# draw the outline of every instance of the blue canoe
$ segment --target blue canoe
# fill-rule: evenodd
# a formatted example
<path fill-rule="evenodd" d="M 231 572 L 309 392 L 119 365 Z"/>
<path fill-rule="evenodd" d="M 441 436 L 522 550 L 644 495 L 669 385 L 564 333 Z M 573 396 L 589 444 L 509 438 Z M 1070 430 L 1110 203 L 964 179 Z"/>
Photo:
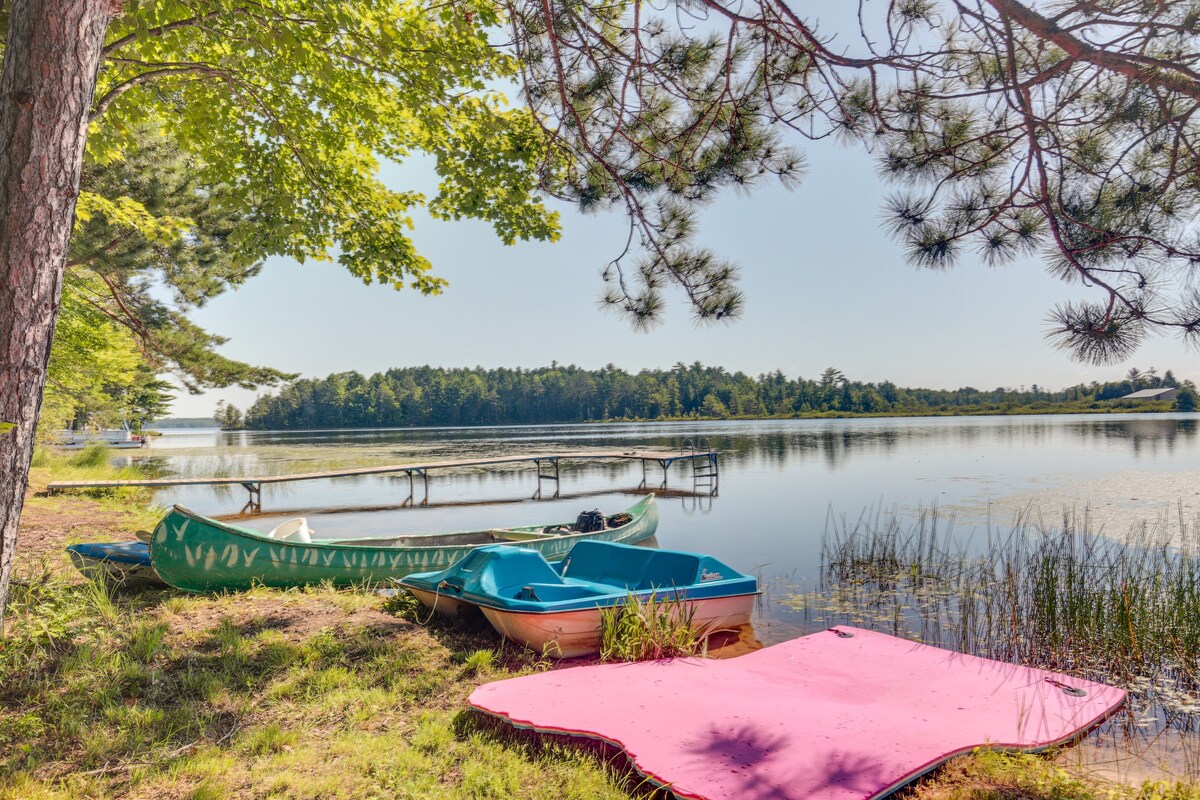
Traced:
<path fill-rule="evenodd" d="M 141 541 L 115 543 L 93 543 L 72 545 L 66 548 L 74 565 L 81 573 L 90 578 L 97 578 L 108 583 L 126 586 L 151 585 L 165 585 L 151 565 L 149 544 Z"/>
<path fill-rule="evenodd" d="M 412 574 L 398 581 L 431 610 L 454 617 L 467 608 L 478 607 L 499 633 L 541 652 L 563 658 L 599 652 L 602 609 L 623 605 L 633 596 L 639 600 L 673 598 L 683 601 L 697 629 L 712 631 L 735 628 L 749 622 L 758 590 L 756 578 L 738 572 L 712 556 L 671 550 L 661 550 L 595 541 L 577 542 L 564 560 L 553 565 L 533 551 L 501 545 L 483 547 L 443 571 Z"/>

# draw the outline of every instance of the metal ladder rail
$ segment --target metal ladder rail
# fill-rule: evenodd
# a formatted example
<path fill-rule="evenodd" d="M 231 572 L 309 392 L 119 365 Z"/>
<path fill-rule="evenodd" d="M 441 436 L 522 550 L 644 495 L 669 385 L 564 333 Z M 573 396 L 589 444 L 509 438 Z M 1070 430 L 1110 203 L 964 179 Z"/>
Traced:
<path fill-rule="evenodd" d="M 559 458 L 550 458 L 545 460 L 552 461 L 554 468 L 554 474 L 543 473 L 542 466 L 542 460 L 535 459 L 535 464 L 537 472 L 537 489 L 532 499 L 542 499 L 542 482 L 545 480 L 551 480 L 555 482 L 555 490 L 550 499 L 555 499 L 560 496 L 561 488 L 561 478 Z"/>
<path fill-rule="evenodd" d="M 693 477 L 702 483 L 707 483 L 715 489 L 719 482 L 719 467 L 716 453 L 707 437 L 699 439 L 699 447 L 700 455 L 693 458 Z"/>
<path fill-rule="evenodd" d="M 707 437 L 694 438 L 690 437 L 683 440 L 680 449 L 681 456 L 687 459 L 693 468 L 693 489 L 706 488 L 710 496 L 716 495 L 719 484 L 719 470 L 717 456 Z"/>

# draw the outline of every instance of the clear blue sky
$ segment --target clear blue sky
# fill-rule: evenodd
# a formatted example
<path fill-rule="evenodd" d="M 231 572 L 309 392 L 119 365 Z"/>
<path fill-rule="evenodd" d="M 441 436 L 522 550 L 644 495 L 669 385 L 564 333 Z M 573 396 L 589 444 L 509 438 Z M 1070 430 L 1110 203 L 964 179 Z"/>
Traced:
<path fill-rule="evenodd" d="M 602 266 L 622 248 L 627 230 L 619 213 L 584 216 L 563 206 L 563 238 L 557 243 L 500 244 L 487 225 L 475 222 L 444 223 L 418 217 L 415 241 L 451 286 L 438 298 L 362 284 L 333 263 L 305 265 L 275 258 L 241 290 L 218 298 L 195 315 L 200 324 L 231 339 L 222 351 L 232 357 L 314 377 L 350 369 L 367 374 L 399 366 L 542 366 L 554 360 L 596 369 L 610 362 L 629 371 L 695 361 L 756 374 L 780 368 L 790 376 L 814 377 L 831 365 L 853 379 L 940 388 L 1042 385 L 1053 389 L 1083 381 L 1116 379 L 1131 367 L 1173 369 L 1178 377 L 1200 381 L 1197 357 L 1173 337 L 1152 338 L 1128 363 L 1103 368 L 1077 363 L 1043 339 L 1046 313 L 1057 302 L 1087 295 L 1048 276 L 1034 260 L 994 269 L 969 256 L 950 272 L 924 271 L 911 267 L 880 225 L 882 201 L 889 188 L 876 177 L 873 159 L 860 151 L 825 142 L 807 145 L 808 172 L 795 191 L 764 183 L 750 195 L 728 192 L 703 213 L 699 241 L 741 264 L 746 302 L 744 317 L 730 324 L 696 327 L 680 294 L 672 292 L 664 324 L 647 333 L 635 333 L 621 317 L 598 309 Z M 220 398 L 245 408 L 257 393 L 233 388 L 190 397 L 182 392 L 172 408 L 173 416 L 207 416 Z M 384 173 L 393 185 L 432 191 L 434 176 L 426 164 L 419 163 Z"/>

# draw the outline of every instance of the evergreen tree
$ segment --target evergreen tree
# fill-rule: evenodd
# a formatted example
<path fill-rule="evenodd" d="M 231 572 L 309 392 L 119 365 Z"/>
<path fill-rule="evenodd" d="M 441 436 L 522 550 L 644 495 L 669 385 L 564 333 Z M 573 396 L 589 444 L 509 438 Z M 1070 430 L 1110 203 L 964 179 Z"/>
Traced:
<path fill-rule="evenodd" d="M 1175 404 L 1175 410 L 1181 412 L 1192 412 L 1196 411 L 1198 400 L 1197 390 L 1191 381 L 1186 381 L 1179 389 Z"/>
<path fill-rule="evenodd" d="M 243 416 L 241 411 L 237 407 L 232 404 L 228 404 L 223 401 L 219 401 L 215 410 L 213 417 L 218 423 L 222 430 L 237 430 L 243 428 Z"/>
<path fill-rule="evenodd" d="M 679 285 L 704 320 L 734 316 L 742 308 L 734 264 L 694 245 L 695 210 L 724 186 L 748 187 L 773 176 L 790 185 L 804 170 L 798 143 L 831 136 L 870 147 L 897 191 L 883 202 L 889 227 L 914 264 L 937 269 L 951 266 L 965 254 L 981 252 L 990 265 L 1039 254 L 1049 272 L 1092 295 L 1051 309 L 1051 339 L 1080 359 L 1111 364 L 1131 354 L 1152 330 L 1173 331 L 1188 340 L 1200 339 L 1200 298 L 1190 281 L 1200 254 L 1193 221 L 1200 215 L 1195 154 L 1200 151 L 1200 87 L 1195 64 L 1200 41 L 1195 2 L 1037 4 L 1023 0 L 860 4 L 856 25 L 832 28 L 816 8 L 799 13 L 773 0 L 706 0 L 655 7 L 588 0 L 505 0 L 512 39 L 526 67 L 519 75 L 531 109 L 566 161 L 552 187 L 587 210 L 609 204 L 629 213 L 630 240 L 644 246 L 607 267 L 608 301 L 644 325 L 661 314 L 663 287 Z"/>

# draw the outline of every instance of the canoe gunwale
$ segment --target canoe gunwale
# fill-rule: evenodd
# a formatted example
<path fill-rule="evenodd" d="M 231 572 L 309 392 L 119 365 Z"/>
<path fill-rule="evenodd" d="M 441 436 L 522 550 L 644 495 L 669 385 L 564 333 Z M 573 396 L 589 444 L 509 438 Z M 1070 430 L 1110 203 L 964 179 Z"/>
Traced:
<path fill-rule="evenodd" d="M 271 539 L 264 534 L 248 530 L 206 517 L 176 503 L 168 514 L 177 513 L 204 525 L 216 528 L 224 533 L 259 544 L 272 543 L 306 549 L 328 550 L 332 549 L 358 551 L 371 548 L 370 539 L 338 540 L 318 540 L 310 542 L 299 542 Z M 543 525 L 516 526 L 509 528 L 495 528 L 476 531 L 456 531 L 427 534 L 414 534 L 410 537 L 427 536 L 431 540 L 428 545 L 381 545 L 376 548 L 391 551 L 403 551 L 429 549 L 442 549 L 446 546 L 433 543 L 441 537 L 476 535 L 510 531 L 528 532 L 547 527 L 552 527 L 564 523 L 548 523 Z M 530 539 L 495 541 L 486 543 L 453 545 L 460 547 L 478 547 L 490 544 L 507 544 L 519 546 L 529 543 L 568 541 L 576 537 L 593 537 L 597 532 L 567 531 L 559 535 L 547 535 Z M 654 504 L 654 493 L 647 493 L 640 501 L 622 511 L 632 515 L 633 519 L 623 525 L 605 530 L 618 530 L 639 524 L 646 513 Z M 387 541 L 387 537 L 381 537 L 380 541 Z M 345 544 L 352 540 L 356 544 Z"/>

